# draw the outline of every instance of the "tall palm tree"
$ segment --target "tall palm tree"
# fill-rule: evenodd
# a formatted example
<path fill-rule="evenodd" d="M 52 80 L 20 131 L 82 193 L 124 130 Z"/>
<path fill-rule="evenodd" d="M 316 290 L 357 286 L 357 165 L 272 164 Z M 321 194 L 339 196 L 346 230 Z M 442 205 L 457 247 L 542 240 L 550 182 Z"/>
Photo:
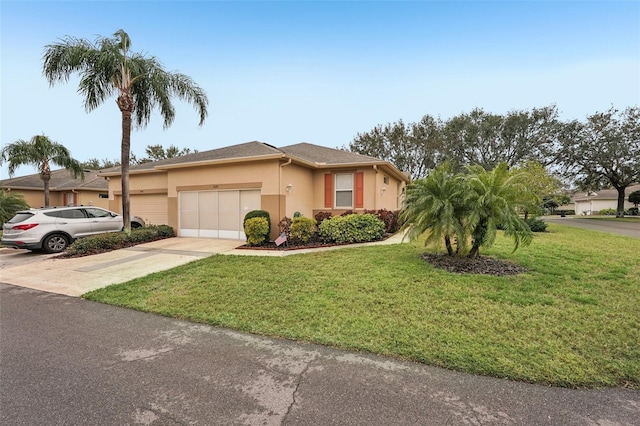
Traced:
<path fill-rule="evenodd" d="M 84 180 L 84 173 L 81 164 L 76 160 L 72 158 L 69 150 L 61 144 L 53 141 L 44 135 L 39 135 L 31 138 L 30 141 L 18 140 L 5 146 L 0 153 L 0 163 L 8 162 L 8 168 L 9 176 L 13 176 L 17 168 L 24 165 L 31 165 L 35 167 L 44 183 L 44 206 L 49 207 L 49 184 L 51 177 L 51 164 L 59 166 L 69 170 L 74 178 L 79 177 Z"/>
<path fill-rule="evenodd" d="M 408 236 L 413 240 L 427 232 L 425 244 L 441 244 L 443 238 L 447 252 L 451 256 L 465 250 L 468 235 L 464 219 L 469 209 L 465 204 L 464 182 L 460 176 L 455 175 L 449 164 L 446 163 L 437 167 L 425 178 L 413 182 L 407 187 L 406 207 L 401 214 L 401 219 L 404 223 L 403 227 L 408 229 Z M 452 239 L 456 244 L 456 249 L 453 248 Z"/>
<path fill-rule="evenodd" d="M 92 111 L 113 95 L 117 95 L 116 102 L 122 115 L 121 164 L 122 180 L 122 213 L 126 230 L 130 228 L 129 171 L 132 119 L 138 128 L 144 128 L 148 123 L 152 112 L 157 106 L 163 118 L 165 130 L 171 125 L 176 114 L 170 99 L 174 96 L 193 105 L 200 117 L 199 125 L 203 124 L 207 114 L 208 99 L 204 91 L 189 77 L 180 73 L 166 71 L 158 60 L 153 56 L 149 57 L 139 53 L 130 52 L 131 41 L 125 30 L 118 30 L 111 38 L 99 37 L 94 44 L 86 40 L 67 36 L 59 42 L 45 46 L 43 58 L 43 73 L 50 85 L 60 82 L 67 82 L 71 74 L 77 73 L 80 77 L 78 90 L 84 97 L 84 107 L 87 112 Z"/>
<path fill-rule="evenodd" d="M 507 163 L 503 162 L 490 172 L 479 166 L 472 166 L 467 168 L 469 173 L 466 177 L 467 187 L 467 205 L 472 206 L 468 219 L 468 225 L 471 230 L 472 246 L 468 256 L 473 257 L 478 256 L 480 247 L 484 245 L 490 245 L 494 242 L 497 228 L 502 226 L 505 230 L 505 235 L 514 239 L 514 251 L 521 245 L 527 245 L 532 241 L 533 235 L 526 221 L 520 217 L 516 209 L 530 205 L 530 201 L 534 196 L 526 183 L 527 173 L 520 171 L 510 172 Z"/>

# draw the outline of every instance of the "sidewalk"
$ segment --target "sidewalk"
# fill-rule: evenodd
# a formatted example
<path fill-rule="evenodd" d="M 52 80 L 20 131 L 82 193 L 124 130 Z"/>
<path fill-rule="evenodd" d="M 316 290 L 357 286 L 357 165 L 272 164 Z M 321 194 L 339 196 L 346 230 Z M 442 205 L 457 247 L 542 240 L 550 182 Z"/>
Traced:
<path fill-rule="evenodd" d="M 175 237 L 97 255 L 66 259 L 55 258 L 48 255 L 40 255 L 30 263 L 13 266 L 7 265 L 0 270 L 0 282 L 28 288 L 77 297 L 92 290 L 146 276 L 152 273 L 167 270 L 200 259 L 217 254 L 249 256 L 286 256 L 314 252 L 383 244 L 399 244 L 403 235 L 399 233 L 384 241 L 368 243 L 312 249 L 290 250 L 264 250 L 236 249 L 244 243 L 238 240 Z"/>

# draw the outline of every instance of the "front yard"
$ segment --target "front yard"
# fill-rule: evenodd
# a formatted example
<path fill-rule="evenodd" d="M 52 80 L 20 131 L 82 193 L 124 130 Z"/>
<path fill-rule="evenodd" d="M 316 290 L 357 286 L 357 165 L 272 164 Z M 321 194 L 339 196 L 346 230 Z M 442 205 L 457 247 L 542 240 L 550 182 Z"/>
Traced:
<path fill-rule="evenodd" d="M 451 369 L 530 382 L 572 387 L 615 386 L 640 387 L 640 240 L 551 224 L 549 233 L 537 234 L 532 245 L 513 253 L 510 241 L 500 238 L 492 249 L 480 253 L 513 261 L 529 269 L 523 274 L 503 277 L 455 274 L 434 268 L 419 256 L 426 251 L 421 245 L 413 244 L 352 248 L 277 258 L 218 255 L 161 273 L 85 294 L 85 298 L 178 318 L 256 333 L 399 357 Z"/>

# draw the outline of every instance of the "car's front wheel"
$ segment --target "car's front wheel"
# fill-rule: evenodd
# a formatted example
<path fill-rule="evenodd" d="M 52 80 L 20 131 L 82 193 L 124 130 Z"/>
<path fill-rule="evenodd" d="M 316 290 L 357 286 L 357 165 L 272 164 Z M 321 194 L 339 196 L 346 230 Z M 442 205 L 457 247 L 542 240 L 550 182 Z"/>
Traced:
<path fill-rule="evenodd" d="M 53 234 L 46 237 L 43 242 L 43 250 L 48 253 L 58 253 L 64 251 L 67 247 L 69 243 L 68 239 L 64 235 L 58 234 Z"/>

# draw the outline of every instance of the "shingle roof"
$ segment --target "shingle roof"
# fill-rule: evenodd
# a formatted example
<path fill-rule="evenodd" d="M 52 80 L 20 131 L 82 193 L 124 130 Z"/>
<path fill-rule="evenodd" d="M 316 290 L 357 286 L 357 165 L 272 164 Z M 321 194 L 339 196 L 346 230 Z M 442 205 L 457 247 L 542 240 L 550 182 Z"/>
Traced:
<path fill-rule="evenodd" d="M 74 179 L 69 171 L 65 169 L 60 169 L 51 171 L 50 191 L 68 190 L 79 189 L 95 191 L 107 191 L 108 187 L 108 182 L 102 177 L 97 175 L 98 171 L 90 170 L 85 170 L 85 178 L 84 183 L 80 178 Z M 0 182 L 3 188 L 24 189 L 31 189 L 44 190 L 44 185 L 38 173 L 30 175 L 2 180 Z"/>
<path fill-rule="evenodd" d="M 592 192 L 579 194 L 574 197 L 574 200 L 581 201 L 596 199 L 610 199 L 617 200 L 618 196 L 618 193 L 616 189 L 605 189 L 601 190 Z M 640 184 L 636 184 L 630 186 L 626 188 L 625 193 L 625 199 L 634 191 L 640 190 Z"/>
<path fill-rule="evenodd" d="M 294 156 L 313 163 L 325 164 L 340 164 L 363 163 L 381 162 L 382 160 L 372 157 L 337 149 L 330 148 L 307 143 L 300 143 L 279 148 L 279 150 L 290 156 Z"/>
<path fill-rule="evenodd" d="M 145 163 L 130 167 L 130 171 L 149 170 L 159 166 L 197 162 L 219 160 L 248 157 L 252 157 L 277 154 L 282 153 L 278 149 L 262 142 L 255 141 L 201 152 L 194 153 L 153 162 Z M 120 171 L 118 166 L 115 170 Z"/>

